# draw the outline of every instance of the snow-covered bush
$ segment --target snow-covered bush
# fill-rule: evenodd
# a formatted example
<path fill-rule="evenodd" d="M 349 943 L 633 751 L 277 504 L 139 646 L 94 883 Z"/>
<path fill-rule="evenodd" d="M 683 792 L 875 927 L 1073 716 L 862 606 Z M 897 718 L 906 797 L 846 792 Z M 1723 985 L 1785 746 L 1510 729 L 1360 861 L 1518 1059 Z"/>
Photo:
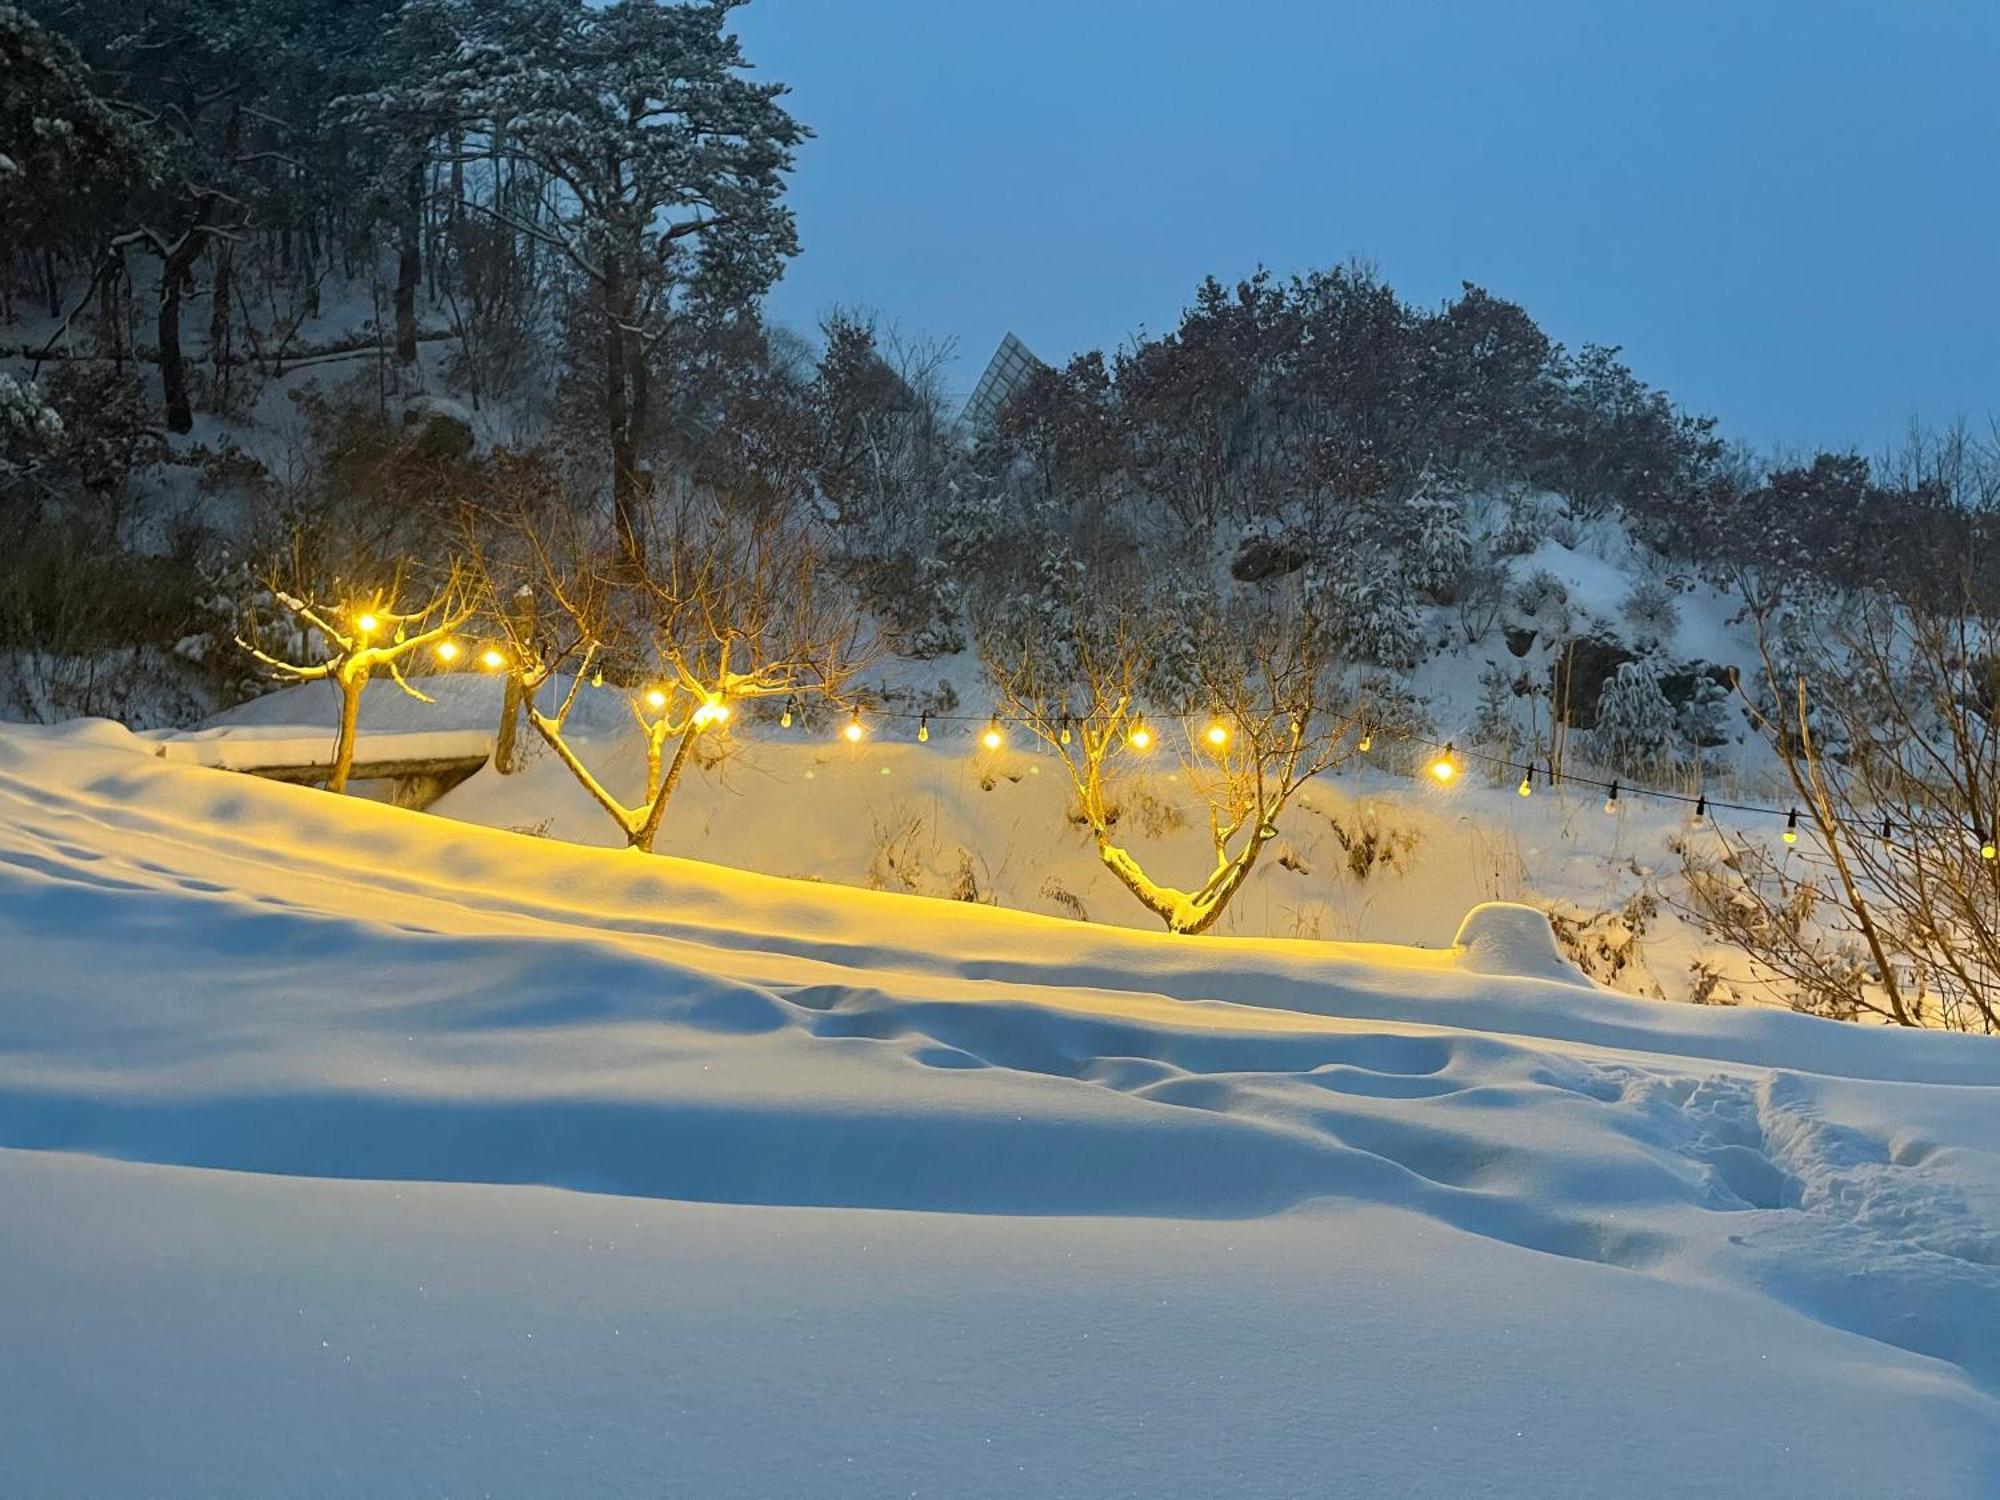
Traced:
<path fill-rule="evenodd" d="M 1412 589 L 1436 603 L 1451 603 L 1456 599 L 1472 559 L 1472 547 L 1463 498 L 1449 487 L 1427 491 L 1412 502 L 1410 520 L 1412 540 L 1405 558 L 1405 574 Z"/>
<path fill-rule="evenodd" d="M 1523 624 L 1530 626 L 1553 638 L 1568 633 L 1573 623 L 1568 588 L 1555 573 L 1547 569 L 1537 569 L 1514 584 L 1508 603 L 1510 613 Z"/>
<path fill-rule="evenodd" d="M 1422 622 L 1408 588 L 1384 555 L 1369 553 L 1348 554 L 1333 562 L 1317 561 L 1306 570 L 1307 600 L 1348 657 L 1402 671 L 1417 666 L 1428 653 Z"/>
<path fill-rule="evenodd" d="M 1656 767 L 1672 757 L 1677 724 L 1675 710 L 1663 692 L 1656 667 L 1648 660 L 1623 663 L 1603 687 L 1598 702 L 1595 732 L 1598 751 L 1612 764 L 1635 771 Z"/>
<path fill-rule="evenodd" d="M 25 469 L 54 446 L 63 430 L 60 414 L 45 401 L 39 388 L 33 381 L 17 379 L 0 370 L 0 475 Z"/>
<path fill-rule="evenodd" d="M 924 661 L 963 650 L 967 644 L 962 624 L 964 598 L 957 572 L 943 559 L 902 554 L 866 568 L 860 581 L 864 601 L 885 627 L 899 654 Z"/>
<path fill-rule="evenodd" d="M 1686 698 L 1677 708 L 1677 733 L 1683 743 L 1698 750 L 1716 747 L 1728 743 L 1732 726 L 1732 693 L 1723 684 L 1705 673 L 1698 673 Z"/>
<path fill-rule="evenodd" d="M 1621 611 L 1635 642 L 1641 645 L 1656 645 L 1669 641 L 1679 628 L 1680 614 L 1676 592 L 1670 584 L 1656 577 L 1644 576 L 1634 582 L 1622 601 Z"/>
<path fill-rule="evenodd" d="M 1513 678 L 1501 665 L 1488 661 L 1480 675 L 1481 694 L 1473 728 L 1474 740 L 1496 753 L 1505 756 L 1512 756 L 1520 749 L 1523 736 L 1516 707 L 1517 695 Z"/>

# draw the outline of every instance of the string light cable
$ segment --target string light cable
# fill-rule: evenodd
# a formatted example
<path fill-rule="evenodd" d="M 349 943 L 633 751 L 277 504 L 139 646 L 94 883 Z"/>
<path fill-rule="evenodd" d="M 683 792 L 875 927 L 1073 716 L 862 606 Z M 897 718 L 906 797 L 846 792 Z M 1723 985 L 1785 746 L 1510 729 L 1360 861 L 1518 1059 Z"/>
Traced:
<path fill-rule="evenodd" d="M 1381 735 L 1432 754 L 1426 768 L 1430 779 L 1442 786 L 1461 780 L 1461 761 L 1483 764 L 1519 778 L 1516 789 L 1523 799 L 1532 795 L 1538 778 L 1551 788 L 1574 787 L 1605 793 L 1607 813 L 1618 814 L 1625 799 L 1634 797 L 1689 807 L 1698 821 L 1723 813 L 1779 820 L 1785 844 L 1798 843 L 1799 808 L 1734 801 L 1613 778 L 1605 779 L 1548 765 L 1537 768 L 1531 759 L 1498 755 L 1364 722 L 1356 727 L 1356 750 L 1367 753 Z M 928 709 L 904 709 L 875 704 L 864 710 L 869 721 L 906 721 L 915 725 L 913 739 L 928 743 L 936 727 L 960 725 L 988 752 L 1005 748 L 1008 727 L 1026 729 L 1035 739 L 1053 737 L 1062 747 L 1071 744 L 1073 730 L 1088 728 L 1093 716 L 1062 713 L 1049 720 L 1026 714 L 959 713 Z M 1886 815 L 1879 823 L 1848 817 L 1831 819 L 1835 826 L 1855 834 L 1891 842 L 1896 832 L 1945 834 L 1954 830 L 1948 825 L 1897 824 Z M 1212 717 L 1189 736 L 1192 745 L 1212 755 L 1235 737 L 1223 720 Z M 1996 834 L 1974 823 L 1955 826 L 1983 861 L 2000 860 Z M 1162 743 L 1159 732 L 1136 715 L 1121 740 L 1131 749 L 1144 752 Z M 862 706 L 852 705 L 838 736 L 853 746 L 867 737 Z M 787 699 L 779 724 L 790 728 L 800 707 L 796 697 Z"/>

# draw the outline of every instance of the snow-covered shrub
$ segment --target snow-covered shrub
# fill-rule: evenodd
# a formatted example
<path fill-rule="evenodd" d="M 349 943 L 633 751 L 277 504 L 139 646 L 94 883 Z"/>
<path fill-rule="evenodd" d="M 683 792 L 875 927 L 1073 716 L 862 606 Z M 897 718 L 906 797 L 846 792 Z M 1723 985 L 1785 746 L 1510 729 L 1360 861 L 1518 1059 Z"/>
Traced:
<path fill-rule="evenodd" d="M 1456 598 L 1472 559 L 1472 547 L 1463 498 L 1450 488 L 1428 490 L 1412 502 L 1410 520 L 1412 539 L 1405 560 L 1405 574 L 1412 588 L 1435 603 L 1452 603 Z"/>
<path fill-rule="evenodd" d="M 1496 555 L 1503 558 L 1528 555 L 1541 546 L 1550 536 L 1549 514 L 1560 505 L 1559 499 L 1544 492 L 1515 490 L 1505 496 L 1503 516 L 1492 534 L 1491 545 Z"/>
<path fill-rule="evenodd" d="M 1317 561 L 1307 569 L 1306 596 L 1346 656 L 1399 671 L 1414 668 L 1428 653 L 1420 616 L 1407 588 L 1385 556 L 1373 553 L 1348 554 L 1334 562 Z"/>
<path fill-rule="evenodd" d="M 53 447 L 62 435 L 63 425 L 59 413 L 44 400 L 40 389 L 33 381 L 17 379 L 0 370 L 0 476 L 12 470 L 24 470 Z"/>
<path fill-rule="evenodd" d="M 1675 711 L 1662 690 L 1657 670 L 1649 660 L 1625 662 L 1604 685 L 1598 700 L 1595 734 L 1598 751 L 1612 764 L 1635 771 L 1658 766 L 1672 757 L 1677 725 Z"/>
<path fill-rule="evenodd" d="M 1427 701 L 1418 694 L 1407 680 L 1385 673 L 1369 673 L 1358 684 L 1356 712 L 1362 724 L 1376 736 L 1385 737 L 1390 743 L 1412 737 L 1430 739 L 1437 731 Z"/>
<path fill-rule="evenodd" d="M 982 626 L 983 650 L 996 651 L 1011 659 L 1031 652 L 1045 681 L 1062 681 L 1074 676 L 1078 668 L 1077 620 L 1074 600 L 1087 585 L 1083 563 L 1067 549 L 1051 549 L 1039 559 L 1020 587 L 1006 590 L 992 605 Z"/>
<path fill-rule="evenodd" d="M 1640 944 L 1658 911 L 1658 900 L 1648 891 L 1639 891 L 1620 910 L 1594 911 L 1566 902 L 1548 912 L 1551 928 L 1559 948 L 1587 975 L 1612 989 L 1662 999 L 1664 992 L 1644 966 Z"/>
<path fill-rule="evenodd" d="M 1474 740 L 1502 756 L 1511 756 L 1519 750 L 1523 737 L 1516 708 L 1517 694 L 1512 676 L 1498 663 L 1487 662 L 1480 675 L 1481 694 L 1473 728 Z"/>
<path fill-rule="evenodd" d="M 1687 696 L 1677 707 L 1677 732 L 1682 742 L 1696 749 L 1712 748 L 1728 743 L 1732 724 L 1732 693 L 1723 684 L 1705 673 L 1697 673 Z"/>
<path fill-rule="evenodd" d="M 61 416 L 57 455 L 62 467 L 82 488 L 99 496 L 116 496 L 135 470 L 157 459 L 163 451 L 152 408 L 137 374 L 109 366 L 77 362 L 57 371 L 48 384 L 48 400 Z"/>
<path fill-rule="evenodd" d="M 962 651 L 967 643 L 962 624 L 964 601 L 958 574 L 950 565 L 937 557 L 914 557 L 906 553 L 877 563 L 863 570 L 861 585 L 864 601 L 885 627 L 900 655 L 925 660 Z"/>
<path fill-rule="evenodd" d="M 1202 709 L 1207 694 L 1203 645 L 1197 625 L 1211 604 L 1198 584 L 1188 578 L 1178 578 L 1158 587 L 1158 607 L 1154 610 L 1155 648 L 1149 655 L 1141 688 L 1148 701 L 1167 713 L 1186 714 Z"/>
<path fill-rule="evenodd" d="M 1642 645 L 1657 645 L 1667 641 L 1679 630 L 1680 614 L 1676 592 L 1669 583 L 1654 577 L 1642 577 L 1634 582 L 1622 601 L 1621 611 L 1635 642 Z"/>
<path fill-rule="evenodd" d="M 1508 601 L 1509 612 L 1519 621 L 1553 637 L 1568 633 L 1572 623 L 1572 614 L 1567 586 L 1555 573 L 1547 569 L 1537 569 L 1515 583 Z"/>

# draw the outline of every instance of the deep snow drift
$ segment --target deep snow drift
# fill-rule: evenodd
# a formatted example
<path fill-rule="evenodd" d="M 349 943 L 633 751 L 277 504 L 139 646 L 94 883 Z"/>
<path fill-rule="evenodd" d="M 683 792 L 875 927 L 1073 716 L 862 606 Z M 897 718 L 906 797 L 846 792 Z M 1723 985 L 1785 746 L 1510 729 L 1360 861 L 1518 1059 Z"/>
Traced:
<path fill-rule="evenodd" d="M 2000 1480 L 2000 1043 L 1629 1000 L 1574 977 L 1524 913 L 1478 912 L 1462 946 L 1434 950 L 1229 937 L 1189 940 L 556 843 L 169 761 L 113 725 L 0 730 L 0 1408 L 0 1493 L 744 1494 L 1989 1493 Z"/>

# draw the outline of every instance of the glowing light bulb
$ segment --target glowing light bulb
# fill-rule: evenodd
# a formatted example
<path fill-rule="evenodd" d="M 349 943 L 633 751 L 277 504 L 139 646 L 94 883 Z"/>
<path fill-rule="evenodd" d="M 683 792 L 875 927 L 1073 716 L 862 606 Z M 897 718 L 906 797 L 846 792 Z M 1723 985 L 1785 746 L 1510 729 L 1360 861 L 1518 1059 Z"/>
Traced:
<path fill-rule="evenodd" d="M 358 631 L 364 635 L 372 633 L 379 628 L 380 620 L 372 613 L 365 612 L 356 617 L 354 623 Z"/>
<path fill-rule="evenodd" d="M 480 657 L 481 665 L 489 670 L 498 670 L 507 665 L 507 657 L 497 649 L 489 648 Z"/>
<path fill-rule="evenodd" d="M 981 745 L 988 750 L 998 750 L 1004 744 L 1004 738 L 997 724 L 988 727 L 981 735 Z"/>
<path fill-rule="evenodd" d="M 1524 776 L 1517 788 L 1518 795 L 1525 798 L 1532 795 L 1532 785 L 1529 777 Z"/>
<path fill-rule="evenodd" d="M 1149 728 L 1142 725 L 1133 729 L 1129 736 L 1129 743 L 1134 749 L 1142 751 L 1149 749 L 1153 739 L 1152 733 Z"/>
<path fill-rule="evenodd" d="M 435 653 L 439 660 L 449 663 L 455 660 L 461 653 L 461 649 L 455 641 L 445 640 L 437 645 Z"/>
<path fill-rule="evenodd" d="M 927 712 L 920 715 L 920 722 L 917 737 L 920 742 L 928 742 L 930 737 L 929 722 L 929 716 Z"/>
<path fill-rule="evenodd" d="M 1220 748 L 1226 745 L 1230 737 L 1228 728 L 1220 723 L 1211 723 L 1204 732 L 1204 738 L 1212 747 Z"/>
<path fill-rule="evenodd" d="M 1457 773 L 1457 767 L 1448 759 L 1442 756 L 1432 762 L 1429 769 L 1433 778 L 1441 784 L 1446 784 L 1453 780 Z"/>
<path fill-rule="evenodd" d="M 851 744 L 858 744 L 864 736 L 864 730 L 857 713 L 845 727 L 842 732 L 844 738 Z"/>
<path fill-rule="evenodd" d="M 1062 719 L 1059 731 L 1059 742 L 1063 745 L 1071 744 L 1071 732 L 1069 719 L 1066 714 Z"/>
<path fill-rule="evenodd" d="M 728 705 L 717 694 L 710 694 L 694 714 L 694 722 L 699 726 L 719 725 L 729 718 L 731 711 Z"/>
<path fill-rule="evenodd" d="M 667 696 L 661 689 L 656 688 L 646 691 L 644 700 L 647 705 L 656 711 L 664 708 L 668 701 Z"/>
<path fill-rule="evenodd" d="M 1372 735 L 1365 733 L 1359 739 L 1357 747 L 1360 752 L 1365 753 L 1369 752 L 1372 748 Z"/>
<path fill-rule="evenodd" d="M 788 728 L 792 726 L 795 706 L 795 700 L 788 697 L 780 716 L 780 727 Z"/>
<path fill-rule="evenodd" d="M 1784 842 L 1788 844 L 1796 844 L 1798 837 L 1796 810 L 1792 810 L 1788 815 L 1787 823 L 1782 835 Z"/>
<path fill-rule="evenodd" d="M 2000 857 L 2000 845 L 1996 845 L 1993 839 L 1989 838 L 1982 844 L 1980 852 L 1982 859 L 1992 861 Z"/>

